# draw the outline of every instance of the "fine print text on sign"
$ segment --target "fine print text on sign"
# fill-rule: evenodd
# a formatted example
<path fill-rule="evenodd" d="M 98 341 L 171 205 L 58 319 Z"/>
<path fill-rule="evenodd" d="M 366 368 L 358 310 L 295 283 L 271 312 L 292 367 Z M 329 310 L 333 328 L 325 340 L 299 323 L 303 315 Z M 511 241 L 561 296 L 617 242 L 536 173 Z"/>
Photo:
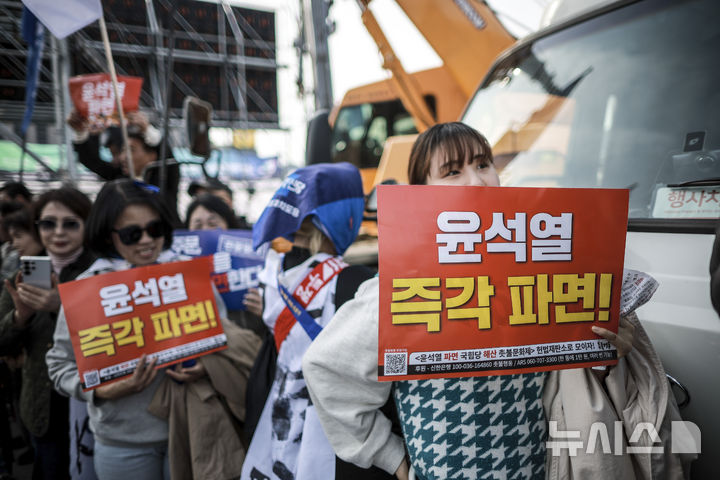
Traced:
<path fill-rule="evenodd" d="M 212 263 L 211 257 L 201 257 L 190 261 L 167 263 L 104 274 L 59 285 L 59 289 L 83 388 L 88 390 L 132 374 L 142 353 L 157 358 L 157 367 L 208 354 L 226 348 L 226 337 L 220 321 L 210 278 Z"/>
<path fill-rule="evenodd" d="M 460 187 L 432 186 L 381 186 L 379 192 L 379 271 L 380 275 L 379 380 L 389 380 L 503 374 L 613 364 L 617 353 L 612 345 L 590 331 L 594 324 L 617 332 L 626 234 L 628 192 L 624 190 Z"/>

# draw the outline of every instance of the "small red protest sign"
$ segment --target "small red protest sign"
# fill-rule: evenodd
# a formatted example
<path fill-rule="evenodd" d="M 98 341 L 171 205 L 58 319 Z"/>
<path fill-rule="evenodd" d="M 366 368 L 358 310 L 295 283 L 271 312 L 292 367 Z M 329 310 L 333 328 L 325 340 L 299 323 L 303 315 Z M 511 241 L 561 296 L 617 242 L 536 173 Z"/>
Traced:
<path fill-rule="evenodd" d="M 116 109 L 115 94 L 110 75 L 105 73 L 99 73 L 76 76 L 69 79 L 70 95 L 76 110 L 93 124 L 112 117 L 117 113 Z M 143 81 L 142 77 L 118 76 L 118 90 L 125 113 L 139 109 L 139 100 Z"/>
<path fill-rule="evenodd" d="M 610 364 L 617 362 L 614 346 L 591 331 L 593 324 L 617 332 L 618 324 L 627 220 L 628 190 L 436 186 L 381 186 L 378 190 L 380 300 L 378 370 L 380 380 L 496 375 Z"/>
<path fill-rule="evenodd" d="M 200 257 L 189 261 L 167 263 L 108 273 L 59 285 L 59 289 L 83 388 L 88 390 L 132 374 L 142 353 L 157 358 L 157 366 L 163 366 L 210 353 L 226 348 L 227 340 L 221 324 L 211 284 L 212 257 Z"/>

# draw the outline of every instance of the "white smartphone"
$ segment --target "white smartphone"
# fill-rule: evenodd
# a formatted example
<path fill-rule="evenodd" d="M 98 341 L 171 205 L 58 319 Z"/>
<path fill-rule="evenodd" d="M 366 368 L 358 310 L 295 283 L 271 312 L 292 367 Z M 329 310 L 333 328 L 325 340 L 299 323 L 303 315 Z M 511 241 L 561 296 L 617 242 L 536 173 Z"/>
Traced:
<path fill-rule="evenodd" d="M 24 283 L 46 289 L 51 289 L 51 273 L 52 269 L 51 265 L 50 258 L 46 256 L 21 256 L 20 259 L 22 276 L 22 280 Z"/>

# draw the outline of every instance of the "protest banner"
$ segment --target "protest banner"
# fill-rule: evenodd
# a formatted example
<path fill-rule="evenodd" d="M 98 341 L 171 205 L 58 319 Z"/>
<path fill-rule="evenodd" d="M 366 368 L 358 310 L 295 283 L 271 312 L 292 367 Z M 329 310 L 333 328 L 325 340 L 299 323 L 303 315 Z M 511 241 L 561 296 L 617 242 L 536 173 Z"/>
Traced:
<path fill-rule="evenodd" d="M 74 76 L 69 79 L 70 96 L 76 110 L 92 124 L 101 123 L 117 114 L 114 92 L 110 75 L 105 73 Z M 118 76 L 118 89 L 124 111 L 128 112 L 138 110 L 143 80 L 141 77 Z"/>
<path fill-rule="evenodd" d="M 441 186 L 380 186 L 378 190 L 379 258 L 380 295 L 378 373 L 380 380 L 496 375 L 613 364 L 617 356 L 614 346 L 591 331 L 593 324 L 617 332 L 618 325 L 628 207 L 628 190 Z"/>
<path fill-rule="evenodd" d="M 165 263 L 98 275 L 88 278 L 60 284 L 59 289 L 83 389 L 89 390 L 132 374 L 142 353 L 156 358 L 158 367 L 207 354 L 226 348 L 227 340 L 221 324 L 209 276 L 212 268 L 212 258 L 202 257 L 188 261 Z"/>
<path fill-rule="evenodd" d="M 213 261 L 213 270 L 211 277 L 228 310 L 247 310 L 242 301 L 249 288 L 255 288 L 259 285 L 258 274 L 263 267 L 265 255 L 256 253 L 252 247 L 252 230 L 199 230 L 195 231 L 175 230 L 173 234 L 172 250 L 179 254 L 191 256 L 199 256 L 212 255 Z"/>

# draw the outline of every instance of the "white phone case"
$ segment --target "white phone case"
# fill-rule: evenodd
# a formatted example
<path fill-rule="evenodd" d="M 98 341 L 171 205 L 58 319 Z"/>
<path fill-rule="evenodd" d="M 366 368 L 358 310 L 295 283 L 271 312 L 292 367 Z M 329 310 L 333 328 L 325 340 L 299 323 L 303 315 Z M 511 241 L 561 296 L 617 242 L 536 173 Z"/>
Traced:
<path fill-rule="evenodd" d="M 24 283 L 42 288 L 49 289 L 51 288 L 51 263 L 49 257 L 45 256 L 20 256 L 22 278 Z"/>

